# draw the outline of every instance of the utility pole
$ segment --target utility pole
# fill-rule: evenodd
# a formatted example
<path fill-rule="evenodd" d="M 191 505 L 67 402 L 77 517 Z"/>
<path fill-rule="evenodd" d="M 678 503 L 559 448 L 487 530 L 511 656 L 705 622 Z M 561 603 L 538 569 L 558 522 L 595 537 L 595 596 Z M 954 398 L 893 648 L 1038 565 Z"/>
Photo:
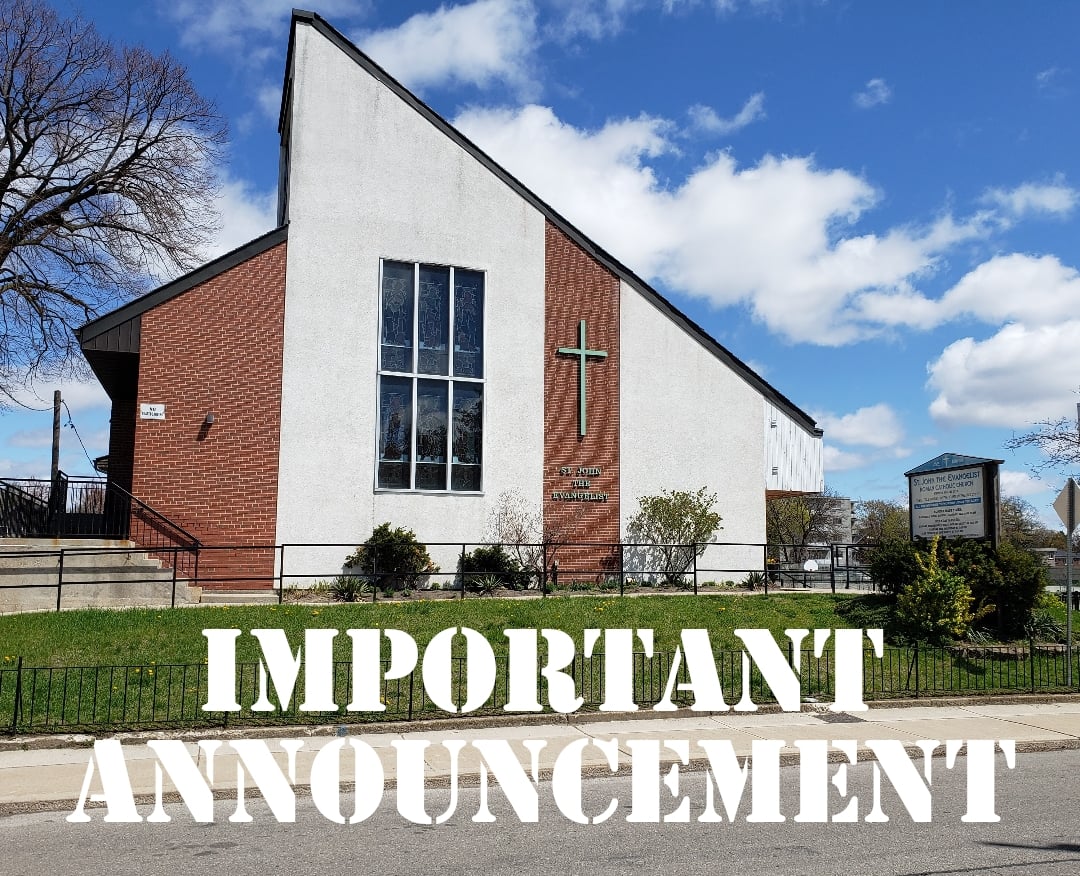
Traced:
<path fill-rule="evenodd" d="M 61 391 L 58 389 L 54 391 L 53 400 L 53 423 L 52 446 L 51 475 L 51 481 L 55 483 L 59 470 L 60 437 L 61 415 Z"/>

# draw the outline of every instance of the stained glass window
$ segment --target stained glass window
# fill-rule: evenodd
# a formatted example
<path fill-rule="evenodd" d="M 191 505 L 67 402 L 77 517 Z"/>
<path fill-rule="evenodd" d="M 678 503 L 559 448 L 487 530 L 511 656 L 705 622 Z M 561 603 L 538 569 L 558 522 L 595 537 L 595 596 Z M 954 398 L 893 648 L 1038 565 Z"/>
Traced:
<path fill-rule="evenodd" d="M 380 380 L 379 453 L 379 483 L 383 488 L 409 489 L 412 433 L 412 380 L 408 378 L 382 376 Z"/>
<path fill-rule="evenodd" d="M 455 272 L 454 295 L 455 322 L 454 333 L 454 371 L 455 375 L 481 378 L 483 373 L 483 274 L 472 271 L 459 270 Z"/>
<path fill-rule="evenodd" d="M 483 316 L 485 275 L 481 272 L 451 267 L 384 261 L 381 290 L 378 465 L 376 486 L 381 489 L 478 492 L 482 489 L 483 385 Z"/>
<path fill-rule="evenodd" d="M 412 358 L 414 311 L 414 266 L 407 264 L 388 262 L 383 265 L 382 296 L 381 370 L 396 372 L 413 372 Z"/>
<path fill-rule="evenodd" d="M 481 482 L 482 438 L 482 386 L 478 384 L 458 383 L 455 387 L 453 405 L 452 490 L 479 490 Z"/>
<path fill-rule="evenodd" d="M 427 266 L 421 266 L 419 271 L 418 352 L 418 373 L 449 375 L 448 341 L 449 331 L 449 281 L 450 269 Z"/>

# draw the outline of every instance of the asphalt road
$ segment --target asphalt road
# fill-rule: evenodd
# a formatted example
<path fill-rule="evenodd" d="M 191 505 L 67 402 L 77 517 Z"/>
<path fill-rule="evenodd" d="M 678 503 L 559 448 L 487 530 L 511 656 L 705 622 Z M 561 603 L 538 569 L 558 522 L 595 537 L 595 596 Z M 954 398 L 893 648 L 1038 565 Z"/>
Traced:
<path fill-rule="evenodd" d="M 613 797 L 619 797 L 619 811 L 603 825 L 576 825 L 558 813 L 548 783 L 541 786 L 539 823 L 521 824 L 497 790 L 490 796 L 495 823 L 473 823 L 479 800 L 477 788 L 462 788 L 457 813 L 442 825 L 414 825 L 397 814 L 391 789 L 379 812 L 363 823 L 339 826 L 326 820 L 306 797 L 299 800 L 296 823 L 278 824 L 260 801 L 248 802 L 251 824 L 228 823 L 236 801 L 218 800 L 213 824 L 197 825 L 180 805 L 168 807 L 170 823 L 104 824 L 100 808 L 88 824 L 67 824 L 64 812 L 18 815 L 0 819 L 0 873 L 20 876 L 102 873 L 111 876 L 146 876 L 367 873 L 410 874 L 700 874 L 851 874 L 855 876 L 945 876 L 949 874 L 1007 874 L 1011 876 L 1062 876 L 1080 873 L 1080 751 L 1019 754 L 1015 771 L 1005 770 L 999 759 L 996 809 L 1002 820 L 996 824 L 966 824 L 960 820 L 966 805 L 965 770 L 945 771 L 941 758 L 934 761 L 933 823 L 915 825 L 886 785 L 881 801 L 888 823 L 806 824 L 791 820 L 799 808 L 798 771 L 794 767 L 781 770 L 781 806 L 788 819 L 780 824 L 747 824 L 749 789 L 734 823 L 698 823 L 703 806 L 703 773 L 685 773 L 681 792 L 691 794 L 690 824 L 638 824 L 625 822 L 630 808 L 630 781 L 624 777 L 586 780 L 585 811 L 599 814 Z M 860 816 L 865 818 L 871 797 L 871 768 L 861 765 L 851 770 L 849 791 L 860 795 Z M 427 811 L 435 813 L 447 807 L 448 791 L 431 790 Z M 835 813 L 845 805 L 834 793 L 830 808 Z M 665 801 L 661 812 L 675 808 Z"/>

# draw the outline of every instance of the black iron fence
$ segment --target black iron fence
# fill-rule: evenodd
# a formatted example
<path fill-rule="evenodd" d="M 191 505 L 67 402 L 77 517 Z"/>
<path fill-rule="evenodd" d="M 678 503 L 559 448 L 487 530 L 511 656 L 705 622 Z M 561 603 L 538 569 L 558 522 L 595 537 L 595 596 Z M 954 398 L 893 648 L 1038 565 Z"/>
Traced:
<path fill-rule="evenodd" d="M 385 712 L 348 713 L 353 678 L 351 660 L 333 663 L 333 688 L 337 711 L 301 712 L 296 706 L 304 700 L 302 672 L 290 702 L 270 713 L 252 710 L 261 693 L 259 664 L 238 663 L 236 689 L 239 712 L 204 712 L 202 706 L 208 701 L 206 664 L 66 667 L 26 667 L 21 659 L 8 657 L 0 665 L 0 733 L 57 732 L 211 726 L 352 723 L 449 717 L 428 698 L 418 671 L 398 680 L 384 680 L 380 691 Z M 972 648 L 886 647 L 881 658 L 868 648 L 864 655 L 864 699 L 869 700 L 957 695 L 1070 692 L 1064 650 L 1032 643 L 1014 647 Z M 662 652 L 651 657 L 634 654 L 634 701 L 642 708 L 650 708 L 665 698 L 675 655 Z M 801 693 L 804 701 L 832 702 L 835 665 L 831 651 L 817 657 L 804 650 L 801 665 Z M 587 710 L 596 710 L 604 700 L 604 655 L 578 656 L 568 669 Z M 743 697 L 742 650 L 724 650 L 714 654 L 726 703 L 732 707 Z M 496 656 L 496 685 L 484 706 L 474 714 L 503 713 L 508 696 L 509 676 L 506 656 Z M 449 669 L 453 701 L 460 706 L 466 699 L 465 657 L 453 657 Z M 750 697 L 758 705 L 775 701 L 770 689 L 755 668 L 749 679 Z M 672 702 L 683 707 L 692 704 L 692 698 L 675 687 Z M 683 663 L 675 670 L 680 684 L 689 681 Z M 1080 678 L 1080 655 L 1074 658 L 1072 678 Z M 546 701 L 546 681 L 537 678 L 542 703 Z"/>
<path fill-rule="evenodd" d="M 271 591 L 281 603 L 290 595 L 316 592 L 348 602 L 417 596 L 465 599 L 483 595 L 541 599 L 552 594 L 596 593 L 611 594 L 670 592 L 692 593 L 749 590 L 828 588 L 832 591 L 873 588 L 862 559 L 867 546 L 835 545 L 823 549 L 827 558 L 821 565 L 792 567 L 769 562 L 774 546 L 759 543 L 657 544 L 594 542 L 511 544 L 432 542 L 421 545 L 426 554 L 372 546 L 360 566 L 346 564 L 355 544 L 206 545 L 124 493 L 125 514 L 138 547 L 0 547 L 0 609 L 81 607 L 90 604 L 87 585 L 114 586 L 110 598 L 117 599 L 125 586 L 137 598 L 139 584 L 169 582 L 168 588 L 143 597 L 146 604 L 176 604 L 185 586 Z M 16 600 L 14 591 L 33 593 L 34 599 Z"/>

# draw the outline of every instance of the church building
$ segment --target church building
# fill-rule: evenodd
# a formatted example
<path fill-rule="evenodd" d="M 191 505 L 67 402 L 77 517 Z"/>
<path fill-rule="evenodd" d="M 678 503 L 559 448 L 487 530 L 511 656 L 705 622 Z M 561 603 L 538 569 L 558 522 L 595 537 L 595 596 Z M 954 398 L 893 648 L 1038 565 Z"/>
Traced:
<path fill-rule="evenodd" d="M 566 523 L 572 541 L 618 542 L 643 495 L 704 487 L 718 495 L 722 543 L 763 543 L 766 494 L 816 492 L 823 488 L 822 432 L 808 416 L 619 261 L 590 240 L 315 13 L 295 11 L 292 22 L 280 120 L 279 228 L 83 326 L 79 337 L 85 356 L 113 402 L 107 477 L 208 545 L 288 545 L 288 569 L 328 572 L 325 551 L 301 545 L 361 543 L 380 522 L 410 527 L 422 542 L 483 542 L 499 496 L 515 490 L 549 521 Z M 275 555 L 269 551 L 246 562 L 250 574 L 274 574 Z M 446 572 L 454 561 L 435 557 Z"/>

